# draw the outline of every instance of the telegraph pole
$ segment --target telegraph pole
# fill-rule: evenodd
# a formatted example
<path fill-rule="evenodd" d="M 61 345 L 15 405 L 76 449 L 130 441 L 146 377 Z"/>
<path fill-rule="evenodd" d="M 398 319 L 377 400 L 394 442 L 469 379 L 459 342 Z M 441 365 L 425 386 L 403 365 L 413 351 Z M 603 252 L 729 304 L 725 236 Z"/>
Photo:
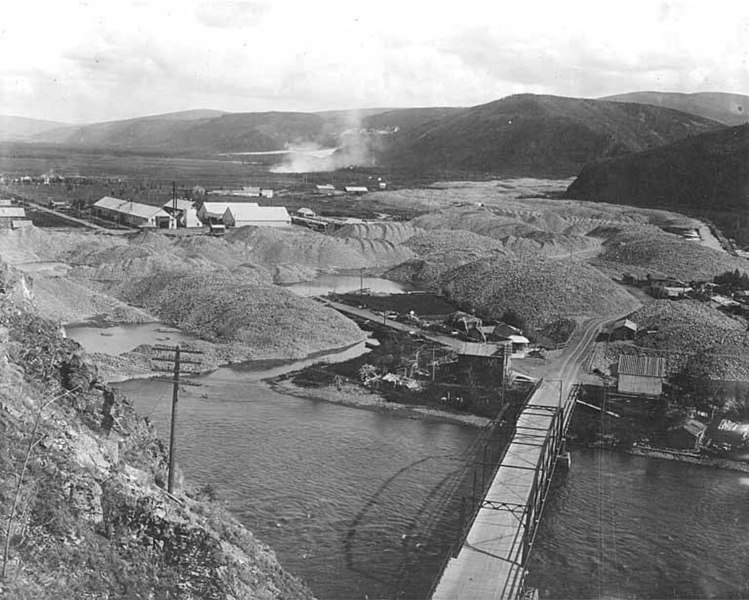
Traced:
<path fill-rule="evenodd" d="M 200 374 L 198 370 L 183 370 L 183 365 L 201 365 L 202 360 L 186 360 L 181 357 L 182 353 L 198 356 L 202 356 L 202 351 L 183 349 L 179 345 L 175 346 L 155 346 L 155 350 L 164 353 L 168 353 L 173 356 L 163 356 L 153 357 L 151 360 L 166 363 L 172 363 L 173 367 L 154 367 L 155 371 L 171 372 L 173 378 L 155 378 L 173 383 L 172 406 L 171 414 L 169 448 L 168 467 L 168 492 L 173 494 L 176 459 L 176 441 L 179 393 L 180 384 L 197 386 L 201 384 L 179 379 L 181 375 L 187 376 Z"/>

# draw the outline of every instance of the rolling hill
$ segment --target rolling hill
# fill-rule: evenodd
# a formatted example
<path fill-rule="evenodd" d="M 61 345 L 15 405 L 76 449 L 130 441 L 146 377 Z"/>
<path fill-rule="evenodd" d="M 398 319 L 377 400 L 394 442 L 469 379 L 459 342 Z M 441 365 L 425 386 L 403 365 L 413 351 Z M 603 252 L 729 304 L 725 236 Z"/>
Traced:
<path fill-rule="evenodd" d="M 368 109 L 360 111 L 233 113 L 191 111 L 46 131 L 34 137 L 35 141 L 91 149 L 102 148 L 155 153 L 202 156 L 220 153 L 276 151 L 304 143 L 330 147 L 355 145 L 368 165 L 373 157 L 379 165 L 414 173 L 508 176 L 574 176 L 587 162 L 658 147 L 688 136 L 723 127 L 722 123 L 665 108 L 637 104 L 523 94 L 468 108 L 442 107 L 399 109 Z"/>
<path fill-rule="evenodd" d="M 575 175 L 587 162 L 658 147 L 694 134 L 715 130 L 723 125 L 714 121 L 668 109 L 643 105 L 550 96 L 522 94 L 467 109 L 428 109 L 431 113 L 404 114 L 400 111 L 378 115 L 368 120 L 384 127 L 392 124 L 402 126 L 379 154 L 379 161 L 395 168 L 403 168 L 414 171 L 450 171 L 480 173 L 505 176 L 542 176 L 561 177 Z"/>
<path fill-rule="evenodd" d="M 11 141 L 20 140 L 32 136 L 57 128 L 64 127 L 64 123 L 14 116 L 4 115 L 0 115 L 0 141 Z"/>
<path fill-rule="evenodd" d="M 61 144 L 74 147 L 126 149 L 130 150 L 159 151 L 169 154 L 177 154 L 264 151 L 281 150 L 291 141 L 304 141 L 320 143 L 335 131 L 324 117 L 308 113 L 286 113 L 278 112 L 256 113 L 221 113 L 217 114 L 190 111 L 186 113 L 176 113 L 95 124 L 78 127 L 67 127 L 41 133 L 32 139 L 37 142 Z"/>
<path fill-rule="evenodd" d="M 650 207 L 664 208 L 707 216 L 729 235 L 743 244 L 749 243 L 749 124 L 699 135 L 657 149 L 587 165 L 567 190 L 566 197 L 585 200 Z"/>
<path fill-rule="evenodd" d="M 669 108 L 710 119 L 732 126 L 749 123 L 749 96 L 717 92 L 704 92 L 691 94 L 647 91 L 642 91 L 606 97 L 601 99 L 618 102 L 637 103 Z"/>

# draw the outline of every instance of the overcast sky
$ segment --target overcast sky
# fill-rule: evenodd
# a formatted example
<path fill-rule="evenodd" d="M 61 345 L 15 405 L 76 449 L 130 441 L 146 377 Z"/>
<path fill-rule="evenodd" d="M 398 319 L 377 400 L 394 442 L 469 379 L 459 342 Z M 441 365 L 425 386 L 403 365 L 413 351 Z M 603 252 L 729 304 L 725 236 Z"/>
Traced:
<path fill-rule="evenodd" d="M 749 2 L 738 0 L 661 1 L 657 0 L 584 1 L 496 0 L 369 0 L 15 0 L 4 5 L 0 28 L 0 113 L 69 122 L 101 121 L 196 108 L 211 108 L 232 111 L 294 110 L 309 111 L 344 108 L 420 106 L 471 106 L 521 92 L 593 97 L 638 90 L 749 92 Z"/>

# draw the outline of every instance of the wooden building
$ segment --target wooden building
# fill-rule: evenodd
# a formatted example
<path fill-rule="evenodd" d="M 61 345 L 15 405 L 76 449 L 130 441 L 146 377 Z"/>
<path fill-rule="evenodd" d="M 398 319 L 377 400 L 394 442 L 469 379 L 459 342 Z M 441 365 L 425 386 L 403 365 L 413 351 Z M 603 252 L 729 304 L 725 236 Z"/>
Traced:
<path fill-rule="evenodd" d="M 176 229 L 176 219 L 158 206 L 154 206 L 137 203 L 112 197 L 105 196 L 93 205 L 93 213 L 103 219 L 135 227 L 149 227 L 171 229 Z"/>
<path fill-rule="evenodd" d="M 623 340 L 634 340 L 638 331 L 638 327 L 636 323 L 628 319 L 622 319 L 622 320 L 615 322 L 612 327 L 610 334 L 610 338 L 612 341 Z"/>
<path fill-rule="evenodd" d="M 662 357 L 642 356 L 623 354 L 619 356 L 617 372 L 618 376 L 617 393 L 628 395 L 651 397 L 659 397 L 662 392 L 662 386 L 665 375 L 666 360 Z"/>

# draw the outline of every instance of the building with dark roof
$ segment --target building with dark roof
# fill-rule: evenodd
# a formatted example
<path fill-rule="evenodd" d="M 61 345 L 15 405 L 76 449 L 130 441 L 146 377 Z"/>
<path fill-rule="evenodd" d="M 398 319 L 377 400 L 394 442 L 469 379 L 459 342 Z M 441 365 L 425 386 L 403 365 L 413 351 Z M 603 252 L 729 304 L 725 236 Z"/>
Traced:
<path fill-rule="evenodd" d="M 611 340 L 634 340 L 638 330 L 637 324 L 628 319 L 623 319 L 614 323 L 611 330 Z"/>
<path fill-rule="evenodd" d="M 666 361 L 664 357 L 642 356 L 623 354 L 619 356 L 617 373 L 618 377 L 617 390 L 620 394 L 651 397 L 659 397 L 662 392 L 662 386 L 665 375 Z"/>

